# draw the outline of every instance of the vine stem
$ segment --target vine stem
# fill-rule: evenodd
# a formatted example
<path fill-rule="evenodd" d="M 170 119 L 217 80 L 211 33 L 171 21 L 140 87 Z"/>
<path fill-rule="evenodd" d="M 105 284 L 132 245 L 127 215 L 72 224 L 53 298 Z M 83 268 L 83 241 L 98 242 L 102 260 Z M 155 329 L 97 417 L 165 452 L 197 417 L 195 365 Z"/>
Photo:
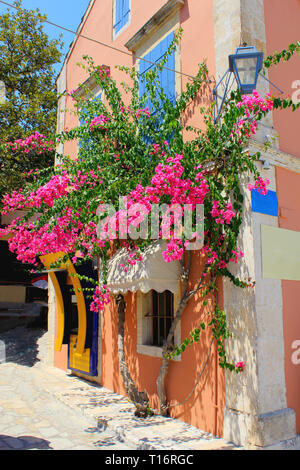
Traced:
<path fill-rule="evenodd" d="M 138 391 L 132 378 L 127 365 L 126 361 L 124 345 L 124 333 L 125 315 L 126 303 L 123 295 L 119 293 L 116 297 L 116 301 L 118 312 L 118 351 L 119 365 L 120 371 L 124 384 L 127 393 L 129 398 L 134 404 L 136 408 L 135 415 L 145 417 L 148 413 L 149 403 L 149 399 L 145 391 L 141 392 Z"/>
<path fill-rule="evenodd" d="M 202 274 L 195 289 L 188 291 L 187 286 L 191 268 L 191 252 L 187 251 L 188 255 L 187 268 L 185 268 L 184 262 L 181 260 L 182 294 L 180 303 L 177 310 L 166 340 L 164 344 L 162 353 L 163 357 L 161 366 L 157 381 L 157 390 L 160 406 L 160 415 L 168 415 L 168 408 L 178 406 L 184 404 L 190 397 L 196 388 L 209 361 L 211 354 L 212 347 L 214 340 L 214 336 L 212 338 L 206 360 L 195 384 L 192 390 L 182 402 L 177 404 L 171 405 L 167 403 L 165 385 L 165 381 L 168 371 L 170 359 L 168 354 L 173 348 L 172 341 L 174 337 L 175 330 L 180 320 L 185 307 L 191 298 L 202 288 L 203 288 L 204 272 Z M 216 287 L 214 288 L 215 298 L 215 303 L 217 304 L 218 299 Z M 210 282 L 206 282 L 205 285 L 216 282 L 214 277 Z"/>
<path fill-rule="evenodd" d="M 172 343 L 174 336 L 175 331 L 178 324 L 181 318 L 183 312 L 189 300 L 188 291 L 187 287 L 191 266 L 191 252 L 187 251 L 188 255 L 187 267 L 186 269 L 183 260 L 180 261 L 181 267 L 182 289 L 182 294 L 180 302 L 176 312 L 175 317 L 172 323 L 166 340 L 163 346 L 162 351 L 162 362 L 159 374 L 156 381 L 157 387 L 157 391 L 159 400 L 160 412 L 161 415 L 168 415 L 168 410 L 165 386 L 165 380 L 168 372 L 169 364 L 170 359 L 167 357 L 167 353 L 171 351 L 173 347 Z"/>
<path fill-rule="evenodd" d="M 173 404 L 169 404 L 169 403 L 165 406 L 168 408 L 172 408 L 180 406 L 186 403 L 192 395 L 196 389 L 207 366 L 211 355 L 212 349 L 213 344 L 215 339 L 213 335 L 210 343 L 209 348 L 205 362 L 192 389 L 182 402 Z M 188 294 L 188 298 L 189 298 L 195 294 L 200 288 L 201 284 L 200 280 L 204 277 L 202 275 L 201 278 L 197 285 L 197 288 L 193 291 L 192 291 Z M 217 306 L 218 299 L 218 295 L 216 287 L 214 290 L 215 298 L 215 303 Z M 214 278 L 215 282 L 216 278 Z"/>

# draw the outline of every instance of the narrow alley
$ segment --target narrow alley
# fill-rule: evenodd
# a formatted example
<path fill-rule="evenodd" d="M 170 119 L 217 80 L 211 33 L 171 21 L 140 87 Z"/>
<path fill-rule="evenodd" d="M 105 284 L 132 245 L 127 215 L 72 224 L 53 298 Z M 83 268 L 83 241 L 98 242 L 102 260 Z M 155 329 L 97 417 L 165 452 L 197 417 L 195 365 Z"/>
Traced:
<path fill-rule="evenodd" d="M 29 328 L 25 325 L 0 333 L 1 354 L 0 359 L 0 450 L 27 450 L 31 449 L 44 450 L 106 450 L 110 451 L 133 450 L 224 450 L 241 449 L 179 420 L 157 416 L 143 420 L 134 416 L 134 407 L 126 398 L 53 367 L 46 366 L 42 356 L 45 352 L 46 332 L 38 328 Z"/>
<path fill-rule="evenodd" d="M 23 327 L 19 327 L 0 334 L 0 339 L 2 346 L 2 357 L 5 345 L 6 362 L 0 365 L 0 450 L 26 450 L 30 449 L 61 450 L 92 450 L 109 449 L 127 450 L 133 448 L 121 442 L 114 432 L 97 427 L 95 419 L 84 415 L 81 411 L 70 407 L 58 400 L 52 392 L 60 388 L 60 383 L 65 386 L 63 372 L 53 368 L 48 370 L 40 367 L 40 362 L 38 354 L 38 341 L 43 338 L 43 330 Z"/>

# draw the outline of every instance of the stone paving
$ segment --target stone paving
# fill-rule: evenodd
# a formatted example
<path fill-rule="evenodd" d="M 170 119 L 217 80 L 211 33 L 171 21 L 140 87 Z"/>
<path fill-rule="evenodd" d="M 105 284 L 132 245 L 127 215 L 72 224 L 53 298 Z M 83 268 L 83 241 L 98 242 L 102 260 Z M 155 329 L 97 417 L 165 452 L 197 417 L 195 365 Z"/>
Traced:
<path fill-rule="evenodd" d="M 128 450 L 133 448 L 123 443 L 117 435 L 111 430 L 98 428 L 94 417 L 85 416 L 82 410 L 69 406 L 55 396 L 55 392 L 60 392 L 70 385 L 64 372 L 51 367 L 47 369 L 39 359 L 38 343 L 44 332 L 37 329 L 20 327 L 0 334 L 0 341 L 5 344 L 6 363 L 0 364 L 0 450 L 25 450 L 29 449 L 46 450 Z"/>
<path fill-rule="evenodd" d="M 0 408 L 0 449 L 22 450 L 26 449 L 89 450 L 111 446 L 116 449 L 126 449 L 130 448 L 122 444 L 115 436 L 106 432 L 103 436 L 99 434 L 93 420 L 87 418 L 74 410 L 71 410 L 63 404 L 53 398 L 47 393 L 32 384 L 27 370 L 11 364 L 1 365 L 1 382 L 0 389 L 1 393 Z M 18 380 L 14 381 L 17 373 Z M 34 372 L 34 379 L 38 378 Z"/>
<path fill-rule="evenodd" d="M 33 348 L 33 338 L 37 342 L 43 332 L 18 329 L 0 335 L 0 341 L 4 341 L 6 346 L 6 362 L 0 365 L 0 450 L 8 449 L 12 450 L 23 449 L 86 450 L 234 450 L 242 449 L 182 422 L 171 418 L 158 416 L 142 419 L 134 416 L 134 407 L 127 399 L 101 387 L 52 367 L 48 367 L 38 360 L 38 351 Z"/>

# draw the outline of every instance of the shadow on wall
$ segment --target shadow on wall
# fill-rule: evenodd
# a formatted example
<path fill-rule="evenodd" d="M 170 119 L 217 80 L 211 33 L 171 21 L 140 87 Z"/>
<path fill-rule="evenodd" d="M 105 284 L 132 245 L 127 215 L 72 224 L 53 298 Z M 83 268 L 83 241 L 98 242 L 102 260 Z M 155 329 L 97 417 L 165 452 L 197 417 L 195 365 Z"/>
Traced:
<path fill-rule="evenodd" d="M 205 331 L 201 333 L 198 344 L 194 344 L 183 353 L 180 361 L 170 361 L 166 382 L 166 390 L 168 401 L 173 405 L 169 408 L 171 417 L 179 419 L 220 437 L 223 435 L 224 375 L 218 364 L 215 343 L 210 350 L 211 336 L 211 330 L 207 327 Z M 134 380 L 140 391 L 147 390 L 151 406 L 157 410 L 158 404 L 156 381 L 160 369 L 161 359 L 144 355 L 137 354 L 136 347 L 137 330 L 136 317 L 133 313 L 136 309 L 135 295 L 126 296 L 127 305 L 126 316 L 126 333 L 125 347 L 128 367 Z M 200 292 L 186 307 L 181 320 L 181 335 L 182 339 L 188 336 L 191 330 L 198 327 L 201 322 L 209 324 L 211 308 L 213 304 L 210 298 L 207 307 L 203 306 Z M 199 277 L 201 262 L 199 255 L 195 254 L 191 274 L 190 289 L 194 288 Z M 198 378 L 207 360 L 208 362 L 197 385 Z M 178 436 L 179 440 L 184 440 L 183 436 Z M 196 383 L 195 391 L 190 394 Z"/>
<path fill-rule="evenodd" d="M 31 367 L 36 363 L 40 361 L 39 356 L 39 350 L 38 341 L 46 332 L 45 330 L 38 328 L 31 328 L 28 326 L 22 326 L 0 333 L 0 348 L 1 346 L 0 362 L 12 362 L 24 366 Z"/>
<path fill-rule="evenodd" d="M 195 117 L 198 119 L 199 115 L 199 111 L 200 107 L 208 108 L 212 102 L 214 82 L 210 83 L 212 84 L 204 83 L 194 99 L 187 107 L 183 114 L 182 119 L 182 124 L 184 128 L 189 125 L 193 125 L 192 119 Z M 198 123 L 197 127 L 200 125 Z"/>
<path fill-rule="evenodd" d="M 120 375 L 118 355 L 118 315 L 116 303 L 113 298 L 103 312 L 102 335 L 102 369 L 101 384 L 108 389 L 120 394 L 126 395 L 125 388 L 123 384 L 123 381 Z"/>
<path fill-rule="evenodd" d="M 216 406 L 221 408 L 221 399 L 222 395 L 221 390 L 215 397 L 215 380 L 219 381 L 219 372 L 216 368 L 215 357 L 215 345 L 210 350 L 211 336 L 211 329 L 208 326 L 200 335 L 199 342 L 194 344 L 186 349 L 181 355 L 181 361 L 177 363 L 173 361 L 170 365 L 167 392 L 171 404 L 170 411 L 171 416 L 189 423 L 197 427 L 220 437 L 222 434 L 222 424 L 215 414 Z M 197 294 L 195 298 L 190 301 L 186 308 L 182 318 L 182 339 L 189 336 L 189 331 L 199 327 L 200 322 L 209 323 L 210 315 L 211 298 L 207 307 L 203 306 L 200 294 Z"/>

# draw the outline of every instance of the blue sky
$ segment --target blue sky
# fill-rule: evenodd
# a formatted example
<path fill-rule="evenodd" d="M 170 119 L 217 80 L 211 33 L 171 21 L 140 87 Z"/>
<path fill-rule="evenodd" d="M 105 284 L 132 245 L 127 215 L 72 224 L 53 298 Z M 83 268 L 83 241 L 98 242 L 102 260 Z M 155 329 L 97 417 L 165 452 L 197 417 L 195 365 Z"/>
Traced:
<path fill-rule="evenodd" d="M 40 12 L 47 15 L 48 20 L 72 30 L 75 31 L 80 23 L 81 19 L 84 14 L 89 3 L 89 0 L 22 0 L 22 6 L 26 9 L 34 9 L 39 8 Z M 61 33 L 64 44 L 64 47 L 62 51 L 62 63 L 65 56 L 69 49 L 69 45 L 74 40 L 74 35 L 68 32 L 64 31 L 46 23 L 44 23 L 44 29 L 50 38 L 58 38 Z M 7 10 L 7 6 L 0 3 L 0 15 Z M 61 66 L 58 64 L 55 68 L 57 72 L 60 70 Z M 8 3 L 12 4 L 14 0 L 4 0 Z"/>

